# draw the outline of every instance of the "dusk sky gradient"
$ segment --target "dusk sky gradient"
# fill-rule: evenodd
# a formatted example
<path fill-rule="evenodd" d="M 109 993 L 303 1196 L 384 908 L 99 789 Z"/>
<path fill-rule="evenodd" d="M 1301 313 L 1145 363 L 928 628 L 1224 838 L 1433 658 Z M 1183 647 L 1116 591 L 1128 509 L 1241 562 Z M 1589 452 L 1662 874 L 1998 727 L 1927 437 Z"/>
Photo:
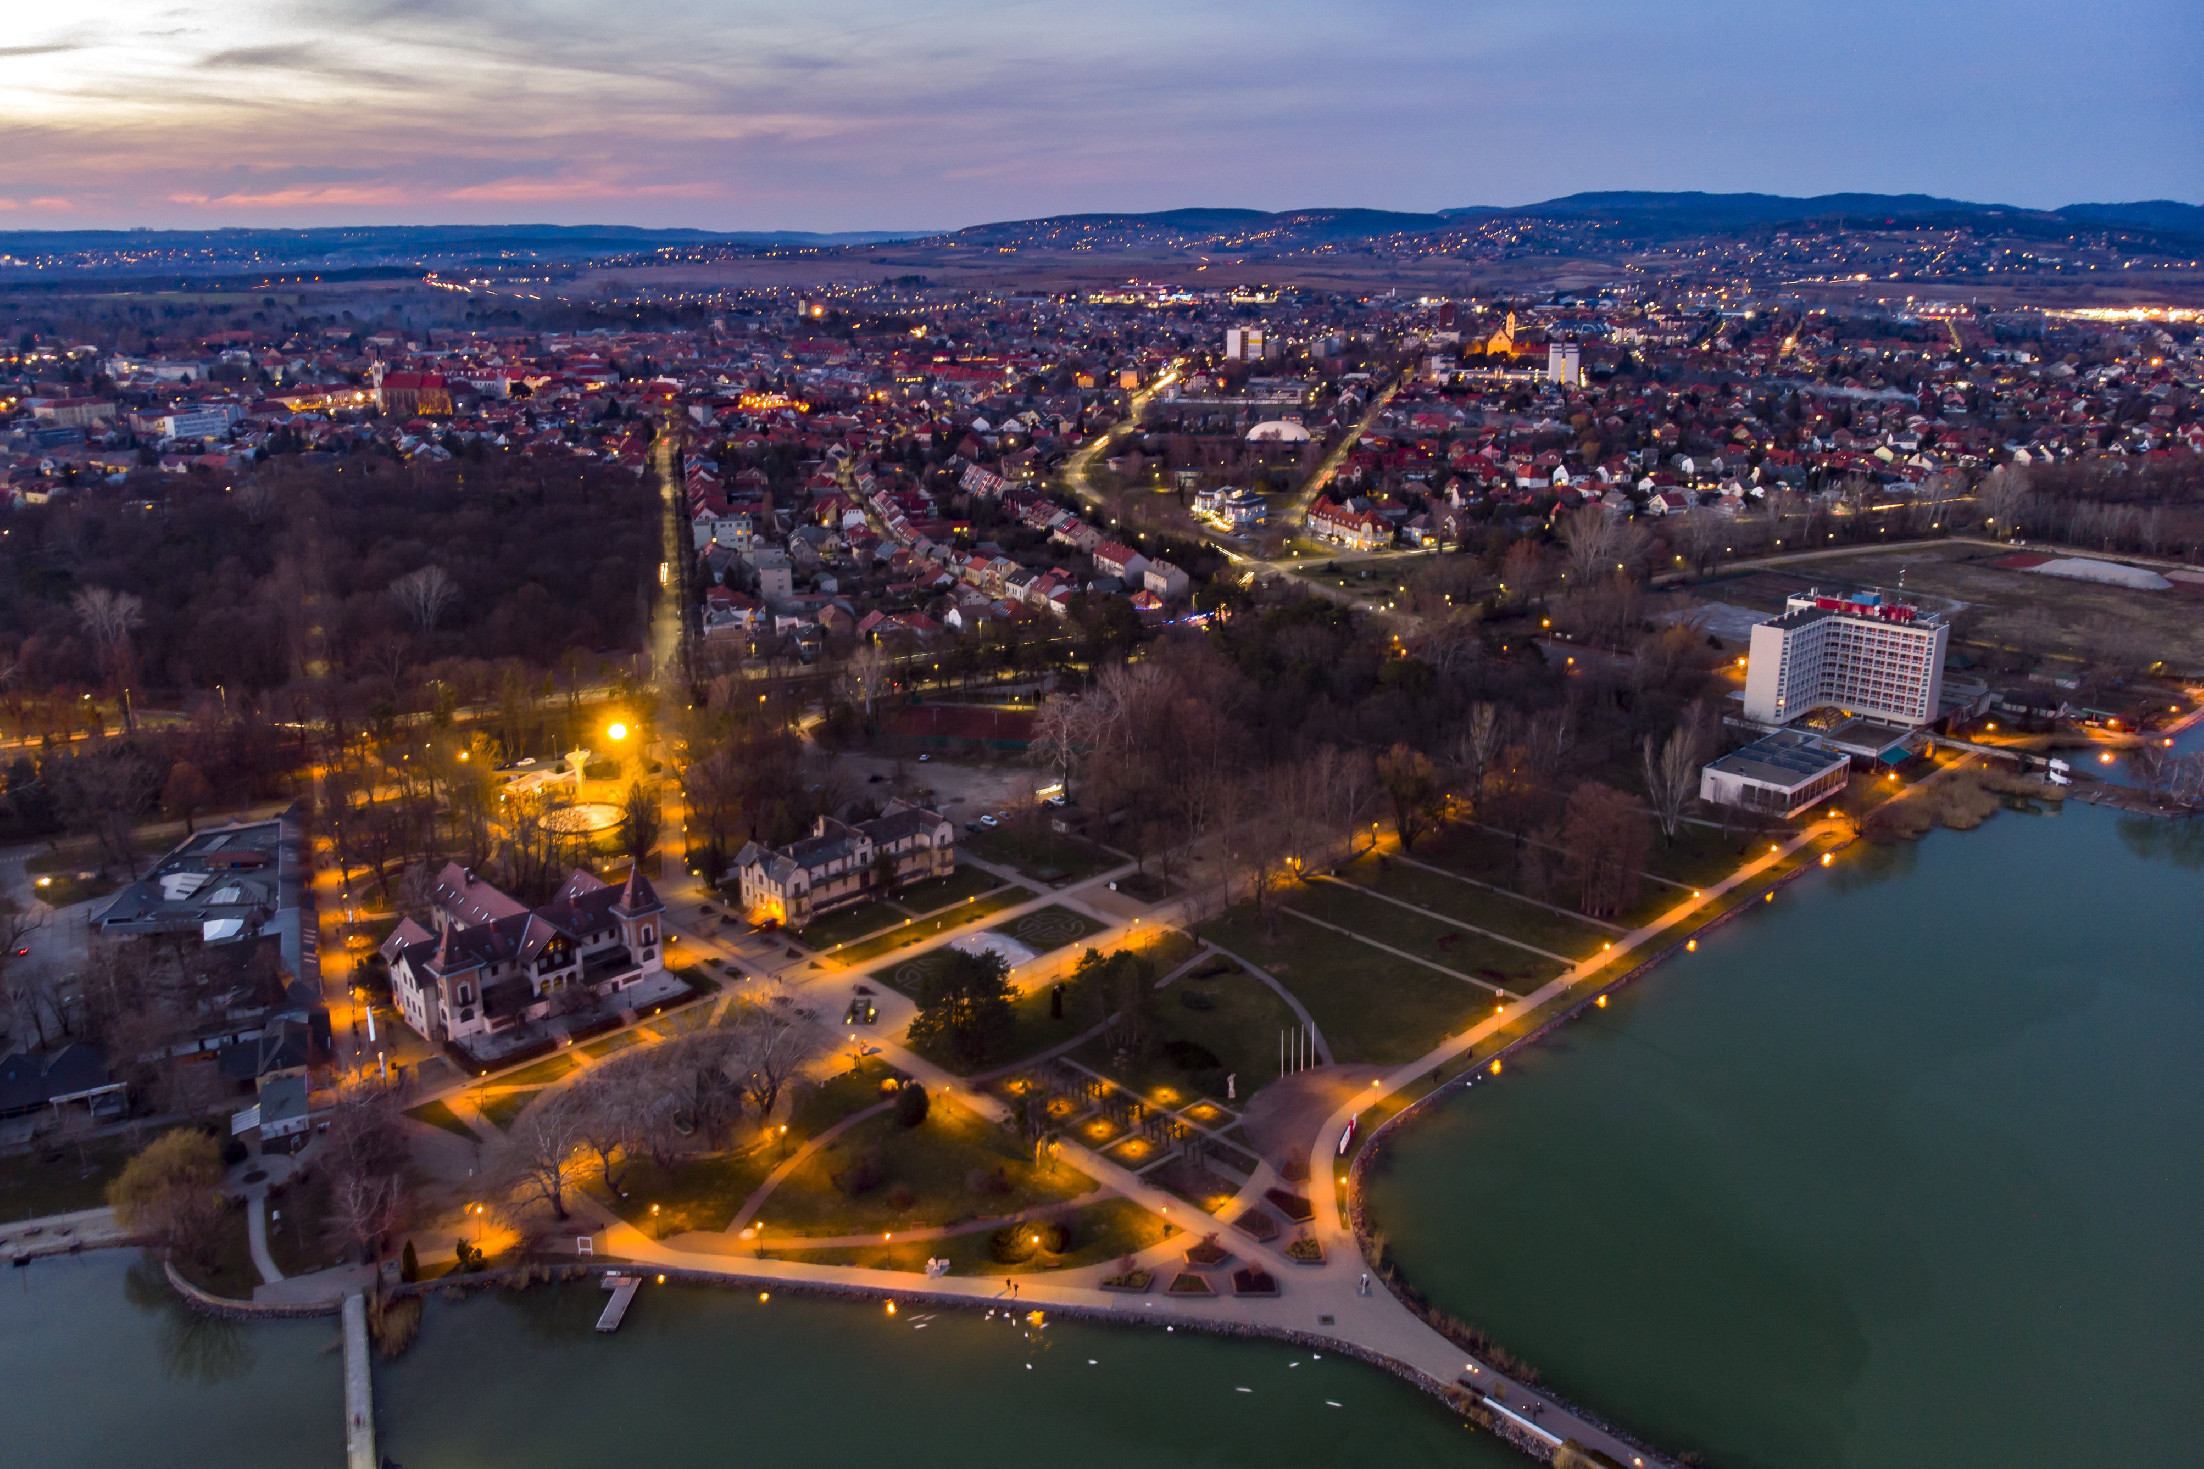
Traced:
<path fill-rule="evenodd" d="M 787 5 L 549 0 L 103 0 L 90 7 L 7 0 L 0 35 L 0 228 L 535 222 L 812 230 L 936 228 L 1057 213 L 1201 206 L 1433 208 L 1524 203 L 1585 189 L 1921 192 L 2030 206 L 2159 198 L 2204 202 L 2204 8 L 2197 0 L 1858 0 L 1854 3 L 1382 0 L 1322 5 L 1293 0 L 951 0 L 926 7 L 846 0 Z"/>

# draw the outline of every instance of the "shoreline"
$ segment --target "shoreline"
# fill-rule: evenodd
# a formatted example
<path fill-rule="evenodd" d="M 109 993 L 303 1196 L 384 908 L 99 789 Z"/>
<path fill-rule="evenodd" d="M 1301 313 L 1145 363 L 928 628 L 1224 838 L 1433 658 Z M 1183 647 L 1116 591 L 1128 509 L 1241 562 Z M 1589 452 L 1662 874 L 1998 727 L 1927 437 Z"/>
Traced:
<path fill-rule="evenodd" d="M 1435 1306 L 1398 1267 L 1383 1269 L 1373 1247 L 1374 1226 L 1364 1187 L 1365 1172 L 1385 1155 L 1397 1129 L 1437 1101 L 1470 1091 L 1489 1067 L 1542 1040 L 1599 1006 L 1601 1000 L 1637 981 L 1680 954 L 1700 936 L 1736 919 L 1782 888 L 1822 868 L 1810 863 L 1781 874 L 1748 900 L 1736 903 L 1685 937 L 1676 940 L 1488 1056 L 1477 1065 L 1437 1085 L 1376 1126 L 1356 1150 L 1347 1170 L 1344 1216 L 1358 1248 L 1373 1277 L 1411 1314 L 1466 1350 L 1475 1350 L 1452 1335 L 1434 1316 L 1472 1326 Z M 1540 1394 L 1563 1403 L 1572 1413 L 1650 1456 L 1671 1461 L 1636 1436 L 1543 1383 L 1541 1373 Z M 1863 838 L 1855 831 L 1829 853 L 1848 849 Z M 1482 1351 L 1491 1352 L 1495 1344 L 1488 1341 Z M 1518 1366 L 1537 1366 L 1514 1359 Z"/>

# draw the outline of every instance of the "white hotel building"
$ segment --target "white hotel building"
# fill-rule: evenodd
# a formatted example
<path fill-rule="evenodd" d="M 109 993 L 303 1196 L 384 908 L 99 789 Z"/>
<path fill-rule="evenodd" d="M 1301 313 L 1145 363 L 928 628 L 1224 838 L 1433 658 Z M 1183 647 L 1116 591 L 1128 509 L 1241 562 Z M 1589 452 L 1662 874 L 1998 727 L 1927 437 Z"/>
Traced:
<path fill-rule="evenodd" d="M 1904 727 L 1924 726 L 1938 717 L 1949 626 L 1941 616 L 1885 599 L 1879 591 L 1830 595 L 1816 590 L 1789 598 L 1785 613 L 1752 629 L 1744 702 L 1745 717 L 1763 725 L 1784 726 L 1824 707 Z"/>

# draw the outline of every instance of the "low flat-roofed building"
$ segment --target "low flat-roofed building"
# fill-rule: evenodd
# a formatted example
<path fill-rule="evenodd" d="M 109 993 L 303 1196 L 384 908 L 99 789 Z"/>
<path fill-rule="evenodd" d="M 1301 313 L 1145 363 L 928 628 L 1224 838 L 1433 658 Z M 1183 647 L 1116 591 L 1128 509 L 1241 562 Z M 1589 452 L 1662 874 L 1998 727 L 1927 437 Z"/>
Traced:
<path fill-rule="evenodd" d="M 1809 735 L 1793 730 L 1780 730 L 1707 764 L 1702 770 L 1700 800 L 1790 818 L 1841 791 L 1848 782 L 1851 757 Z"/>

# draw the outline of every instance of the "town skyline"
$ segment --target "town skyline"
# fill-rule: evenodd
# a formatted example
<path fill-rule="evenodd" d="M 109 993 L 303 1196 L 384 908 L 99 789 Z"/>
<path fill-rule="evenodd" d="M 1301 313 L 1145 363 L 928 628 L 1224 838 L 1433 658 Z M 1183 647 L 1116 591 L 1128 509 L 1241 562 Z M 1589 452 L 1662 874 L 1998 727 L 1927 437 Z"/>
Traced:
<path fill-rule="evenodd" d="M 1350 17 L 1312 8 L 1186 12 L 1141 4 L 1087 16 L 1049 5 L 964 4 L 922 19 L 855 3 L 767 21 L 676 2 L 618 15 L 530 2 L 449 15 L 431 7 L 366 3 L 305 11 L 263 0 L 222 7 L 126 0 L 93 26 L 74 16 L 26 17 L 0 57 L 1 222 L 18 228 L 445 223 L 524 219 L 768 230 L 931 229 L 1100 208 L 1135 211 L 1223 204 L 1277 207 L 1333 195 L 1365 207 L 1430 211 L 1620 186 L 1809 193 L 1849 188 L 1989 198 L 2040 209 L 2079 199 L 2183 198 L 2204 140 L 2181 63 L 2200 39 L 2195 15 L 2158 0 L 2091 9 L 1868 6 L 1837 31 L 1808 7 L 1749 10 L 1716 0 L 1653 16 L 1586 1 L 1536 10 L 1397 3 Z M 1851 62 L 1842 87 L 1813 84 L 1811 68 Z"/>

